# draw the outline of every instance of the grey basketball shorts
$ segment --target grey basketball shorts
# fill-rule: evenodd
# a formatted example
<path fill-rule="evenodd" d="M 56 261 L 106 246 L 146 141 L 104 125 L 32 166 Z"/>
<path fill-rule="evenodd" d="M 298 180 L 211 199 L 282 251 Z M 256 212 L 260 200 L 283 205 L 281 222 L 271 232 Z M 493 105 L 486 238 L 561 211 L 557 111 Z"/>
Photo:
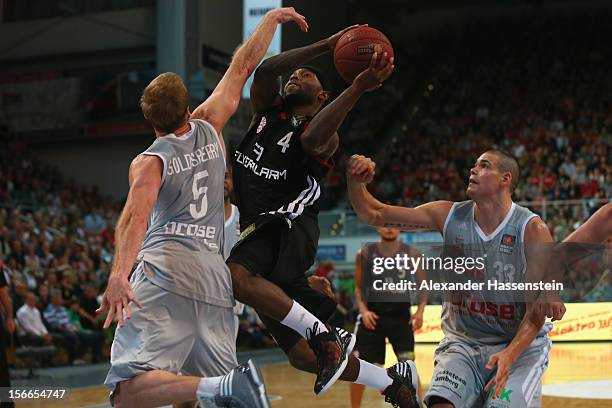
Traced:
<path fill-rule="evenodd" d="M 425 397 L 425 403 L 429 406 L 430 399 L 435 396 L 446 400 L 453 404 L 455 408 L 473 408 L 477 407 L 494 408 L 523 408 L 534 407 L 533 403 L 537 400 L 542 378 L 548 366 L 549 354 L 552 344 L 549 338 L 545 336 L 536 338 L 519 357 L 512 366 L 508 380 L 499 398 L 493 399 L 493 389 L 485 395 L 484 388 L 495 374 L 495 369 L 487 371 L 486 366 L 491 356 L 503 350 L 508 345 L 504 344 L 489 346 L 474 346 L 460 340 L 444 338 L 435 353 L 434 362 L 434 369 L 430 387 Z"/>
<path fill-rule="evenodd" d="M 117 383 L 124 381 L 151 370 L 162 370 L 185 375 L 207 377 L 224 375 L 237 365 L 235 343 L 236 323 L 233 308 L 224 308 L 184 297 L 167 291 L 151 282 L 139 266 L 133 274 L 131 284 L 136 297 L 144 307 L 140 309 L 132 303 L 132 318 L 122 327 L 117 327 L 111 350 L 111 367 L 104 383 L 111 389 L 111 397 Z"/>

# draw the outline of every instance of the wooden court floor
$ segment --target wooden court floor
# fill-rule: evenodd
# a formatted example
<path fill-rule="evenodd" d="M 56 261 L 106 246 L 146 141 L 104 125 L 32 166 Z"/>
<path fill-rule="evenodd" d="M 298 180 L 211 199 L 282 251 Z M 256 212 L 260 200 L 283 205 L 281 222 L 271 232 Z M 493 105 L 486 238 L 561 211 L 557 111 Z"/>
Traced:
<path fill-rule="evenodd" d="M 347 383 L 338 383 L 322 397 L 315 397 L 312 390 L 314 379 L 313 375 L 297 371 L 285 363 L 262 367 L 269 395 L 281 397 L 272 401 L 272 408 L 309 408 L 315 406 L 324 408 L 349 407 L 349 388 Z M 612 343 L 581 343 L 571 344 L 555 343 L 551 353 L 550 366 L 544 377 L 544 384 L 552 384 L 569 382 L 612 379 Z M 19 408 L 42 407 L 98 407 L 107 404 L 108 391 L 103 387 L 89 387 L 72 390 L 67 400 L 61 402 L 39 401 L 15 404 Z M 612 400 L 565 398 L 557 398 L 544 396 L 542 408 L 612 408 Z M 427 388 L 433 367 L 433 359 L 434 345 L 416 345 L 416 361 L 423 386 Z M 362 408 L 379 408 L 390 407 L 374 390 L 365 390 Z M 393 364 L 393 358 L 388 358 L 387 365 Z"/>

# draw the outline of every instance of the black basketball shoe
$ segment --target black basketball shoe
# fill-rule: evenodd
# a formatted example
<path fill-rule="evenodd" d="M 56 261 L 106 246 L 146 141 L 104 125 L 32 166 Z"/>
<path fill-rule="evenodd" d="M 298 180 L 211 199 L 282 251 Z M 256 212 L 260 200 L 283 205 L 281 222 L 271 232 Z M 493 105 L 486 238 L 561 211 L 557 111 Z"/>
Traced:
<path fill-rule="evenodd" d="M 356 338 L 350 333 L 342 329 L 325 325 L 327 332 L 318 332 L 318 322 L 315 322 L 313 328 L 307 334 L 309 344 L 317 358 L 317 376 L 314 387 L 315 394 L 321 395 L 327 391 L 337 380 L 344 370 L 348 362 L 348 358 L 354 347 Z"/>
<path fill-rule="evenodd" d="M 382 394 L 385 396 L 385 402 L 389 403 L 396 408 L 419 408 L 420 406 L 416 390 L 418 386 L 418 377 L 414 362 L 408 361 L 398 363 L 387 369 L 387 373 L 392 380 L 393 378 L 393 383 L 384 390 Z"/>

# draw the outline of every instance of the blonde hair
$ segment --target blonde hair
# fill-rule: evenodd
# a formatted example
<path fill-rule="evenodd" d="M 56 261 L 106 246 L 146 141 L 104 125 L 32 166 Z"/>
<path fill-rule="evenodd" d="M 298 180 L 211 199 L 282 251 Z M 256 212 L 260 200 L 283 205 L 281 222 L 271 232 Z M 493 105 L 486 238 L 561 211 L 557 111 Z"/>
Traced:
<path fill-rule="evenodd" d="M 187 90 L 181 79 L 177 74 L 170 72 L 166 72 L 156 77 L 144 90 L 140 100 L 140 106 L 144 116 L 151 125 L 157 130 L 166 133 L 170 133 L 181 127 L 185 121 L 188 109 L 189 99 Z"/>

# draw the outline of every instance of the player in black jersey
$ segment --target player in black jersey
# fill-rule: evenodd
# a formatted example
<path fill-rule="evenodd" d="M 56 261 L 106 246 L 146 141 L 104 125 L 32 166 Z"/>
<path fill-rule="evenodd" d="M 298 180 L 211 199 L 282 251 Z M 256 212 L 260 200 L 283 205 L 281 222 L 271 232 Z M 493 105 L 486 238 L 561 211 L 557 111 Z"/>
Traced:
<path fill-rule="evenodd" d="M 386 292 L 377 291 L 377 296 L 384 295 L 384 301 L 370 301 L 368 288 L 372 288 L 372 279 L 393 282 L 403 279 L 411 280 L 419 287 L 425 276 L 421 267 L 415 271 L 392 269 L 385 269 L 382 273 L 374 275 L 373 270 L 378 263 L 377 259 L 394 258 L 399 254 L 417 258 L 422 254 L 399 240 L 400 230 L 393 228 L 382 227 L 377 229 L 382 239 L 378 242 L 366 245 L 355 257 L 355 296 L 359 311 L 355 332 L 357 338 L 354 353 L 357 357 L 374 364 L 384 365 L 385 360 L 386 338 L 391 343 L 398 361 L 414 361 L 414 330 L 420 329 L 423 321 L 423 314 L 427 300 L 427 291 L 418 291 L 418 310 L 411 316 L 411 300 L 408 293 Z M 350 384 L 351 408 L 360 408 L 364 389 L 361 384 Z M 419 385 L 416 370 L 413 374 L 415 384 Z"/>
<path fill-rule="evenodd" d="M 324 324 L 335 309 L 335 301 L 308 286 L 305 273 L 314 261 L 319 234 L 316 203 L 320 195 L 320 182 L 331 165 L 329 160 L 339 145 L 337 130 L 347 114 L 364 93 L 377 89 L 393 70 L 393 59 L 378 52 L 373 53 L 371 63 L 338 98 L 328 104 L 331 96 L 324 77 L 317 69 L 302 65 L 317 56 L 331 52 L 343 31 L 309 46 L 284 52 L 263 62 L 256 72 L 251 89 L 251 99 L 254 115 L 247 133 L 236 151 L 233 169 L 236 203 L 240 211 L 241 239 L 233 249 L 228 260 L 236 299 L 255 308 L 270 331 L 296 368 L 318 373 L 314 389 L 317 394 L 324 392 L 339 378 L 350 381 L 361 380 L 388 392 L 390 401 L 408 400 L 409 391 L 403 384 L 404 379 L 393 370 L 389 376 L 383 369 L 361 369 L 361 362 L 349 356 L 355 341 L 351 334 Z M 291 74 L 281 96 L 279 76 Z M 404 402 L 403 406 L 414 406 Z"/>

